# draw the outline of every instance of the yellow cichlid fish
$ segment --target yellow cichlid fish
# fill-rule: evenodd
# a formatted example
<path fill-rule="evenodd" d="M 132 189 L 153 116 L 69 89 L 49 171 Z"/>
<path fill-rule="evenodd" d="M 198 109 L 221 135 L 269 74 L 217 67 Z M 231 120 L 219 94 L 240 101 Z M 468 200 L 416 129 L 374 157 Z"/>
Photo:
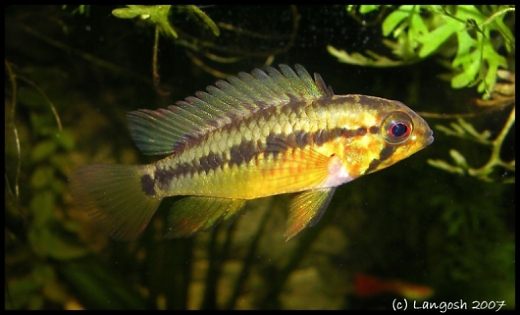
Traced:
<path fill-rule="evenodd" d="M 307 227 L 317 223 L 326 209 L 336 187 L 364 175 L 380 170 L 408 157 L 432 143 L 434 134 L 426 122 L 412 110 L 398 101 L 363 95 L 334 95 L 318 73 L 314 75 L 314 81 L 302 66 L 296 64 L 294 72 L 289 66 L 279 65 L 280 71 L 269 66 L 265 71 L 256 69 L 250 74 L 244 72 L 208 87 L 206 92 L 197 92 L 195 97 L 189 97 L 166 109 L 133 111 L 127 114 L 131 134 L 139 150 L 149 155 L 169 155 L 153 164 L 132 166 L 120 165 L 95 165 L 85 166 L 73 172 L 70 177 L 72 195 L 80 207 L 88 211 L 113 238 L 121 240 L 133 240 L 147 225 L 164 197 L 180 195 L 187 196 L 175 203 L 169 215 L 167 238 L 188 236 L 211 228 L 220 222 L 234 218 L 244 207 L 247 200 L 286 193 L 299 193 L 291 202 L 285 235 L 289 240 Z"/>

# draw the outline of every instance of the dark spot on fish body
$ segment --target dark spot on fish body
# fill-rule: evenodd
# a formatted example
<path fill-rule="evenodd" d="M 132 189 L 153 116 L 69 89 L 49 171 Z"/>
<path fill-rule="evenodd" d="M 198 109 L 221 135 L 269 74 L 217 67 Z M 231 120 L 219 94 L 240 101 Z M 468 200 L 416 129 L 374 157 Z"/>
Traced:
<path fill-rule="evenodd" d="M 174 179 L 178 179 L 182 177 L 191 176 L 197 173 L 199 169 L 203 169 L 203 166 L 201 165 L 198 167 L 194 165 L 197 161 L 192 162 L 188 162 L 180 163 L 176 165 L 172 168 L 166 168 L 162 169 L 158 167 L 155 172 L 155 180 L 158 184 L 159 187 L 163 189 L 169 186 Z"/>
<path fill-rule="evenodd" d="M 244 159 L 240 151 L 240 150 L 239 146 L 234 146 L 230 148 L 230 160 L 229 162 L 230 166 L 235 165 L 240 165 L 243 161 Z"/>
<path fill-rule="evenodd" d="M 221 166 L 223 161 L 221 157 L 213 152 L 211 152 L 206 156 L 202 156 L 204 157 L 199 158 L 199 162 L 200 166 L 206 173 L 206 174 L 211 170 L 215 170 Z"/>
<path fill-rule="evenodd" d="M 351 137 L 362 136 L 367 133 L 367 127 L 361 127 L 351 130 L 337 127 L 330 130 L 319 130 L 315 132 L 309 132 L 302 130 L 297 130 L 287 135 L 284 133 L 269 133 L 265 140 L 260 139 L 254 140 L 245 140 L 240 143 L 229 148 L 229 154 L 212 152 L 195 160 L 191 163 L 186 162 L 177 164 L 174 168 L 157 169 L 155 178 L 161 188 L 169 185 L 174 178 L 192 176 L 196 173 L 203 173 L 208 174 L 211 170 L 215 170 L 223 166 L 224 163 L 229 163 L 229 167 L 235 165 L 239 166 L 252 160 L 262 152 L 266 153 L 266 156 L 270 155 L 275 159 L 281 154 L 292 148 L 303 148 L 309 145 L 315 145 L 320 146 L 333 139 L 340 137 Z M 229 160 L 225 157 L 228 156 Z"/>
<path fill-rule="evenodd" d="M 382 162 L 390 157 L 394 153 L 397 148 L 397 147 L 392 145 L 388 145 L 382 150 L 381 151 L 378 159 L 373 159 L 368 168 L 367 169 L 364 174 L 367 174 L 375 170 Z"/>
<path fill-rule="evenodd" d="M 238 145 L 234 146 L 230 148 L 230 159 L 229 164 L 230 166 L 235 165 L 239 166 L 244 163 L 249 163 L 259 152 L 254 140 L 250 141 L 243 141 Z"/>
<path fill-rule="evenodd" d="M 371 134 L 375 134 L 379 133 L 379 127 L 377 126 L 371 126 L 369 129 L 369 131 Z"/>
<path fill-rule="evenodd" d="M 273 158 L 276 159 L 279 153 L 280 153 L 286 150 L 286 147 L 283 145 L 285 141 L 285 135 L 283 134 L 279 134 L 271 133 L 266 137 L 266 142 L 265 151 L 271 154 L 272 154 Z"/>
<path fill-rule="evenodd" d="M 357 130 L 341 129 L 341 136 L 346 137 L 344 138 L 349 138 L 354 137 L 358 135 L 358 131 Z"/>
<path fill-rule="evenodd" d="M 245 163 L 249 163 L 259 152 L 259 151 L 254 141 L 250 140 L 252 141 L 246 141 L 246 143 L 243 143 L 239 146 L 241 146 L 241 150 L 244 160 Z"/>
<path fill-rule="evenodd" d="M 310 138 L 308 135 L 309 133 L 302 130 L 299 130 L 292 133 L 294 136 L 294 140 L 295 146 L 299 148 L 302 148 L 308 145 L 309 143 Z"/>
<path fill-rule="evenodd" d="M 391 145 L 387 145 L 380 153 L 380 155 L 379 160 L 383 161 L 389 158 L 395 152 L 396 148 L 396 146 Z"/>
<path fill-rule="evenodd" d="M 367 128 L 365 127 L 359 127 L 356 132 L 358 136 L 363 136 L 367 134 Z"/>
<path fill-rule="evenodd" d="M 149 174 L 146 174 L 141 177 L 141 183 L 143 192 L 148 196 L 155 196 L 156 193 L 154 188 L 155 182 L 151 177 Z"/>
<path fill-rule="evenodd" d="M 164 188 L 168 186 L 176 175 L 178 173 L 177 168 L 173 169 L 168 169 L 156 168 L 155 175 L 155 182 L 157 182 L 160 188 Z"/>
<path fill-rule="evenodd" d="M 183 176 L 184 177 L 189 176 L 193 176 L 196 172 L 197 174 L 197 168 L 194 164 L 194 162 L 186 162 L 181 164 L 175 169 L 178 169 L 179 173 L 176 175 L 179 177 Z"/>
<path fill-rule="evenodd" d="M 313 138 L 315 145 L 320 146 L 327 142 L 339 137 L 351 138 L 354 137 L 366 135 L 367 131 L 366 127 L 360 127 L 357 129 L 349 129 L 337 127 L 329 130 L 320 130 L 315 133 Z"/>
<path fill-rule="evenodd" d="M 378 159 L 373 159 L 369 165 L 369 166 L 364 173 L 365 174 L 367 174 L 371 172 L 377 168 L 377 166 L 382 162 Z"/>
<path fill-rule="evenodd" d="M 338 137 L 347 137 L 347 138 L 366 135 L 367 131 L 367 127 L 361 127 L 351 130 L 343 128 L 337 127 L 329 130 L 325 129 L 314 132 L 310 132 L 299 130 L 293 132 L 287 135 L 283 133 L 279 134 L 270 133 L 266 139 L 266 146 L 265 151 L 271 153 L 275 159 L 278 154 L 287 150 L 290 148 L 303 148 L 309 145 L 321 146 L 326 143 Z"/>
<path fill-rule="evenodd" d="M 314 144 L 318 146 L 320 146 L 327 142 L 329 139 L 329 131 L 327 130 L 318 130 L 314 135 Z"/>

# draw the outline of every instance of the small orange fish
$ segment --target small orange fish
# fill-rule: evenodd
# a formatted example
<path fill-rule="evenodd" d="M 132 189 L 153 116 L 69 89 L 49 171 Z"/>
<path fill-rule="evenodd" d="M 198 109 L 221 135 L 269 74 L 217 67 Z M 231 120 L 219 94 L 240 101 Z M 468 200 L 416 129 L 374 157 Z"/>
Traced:
<path fill-rule="evenodd" d="M 155 163 L 147 165 L 99 165 L 83 166 L 70 175 L 71 191 L 78 205 L 88 211 L 113 238 L 130 241 L 143 231 L 164 197 L 181 195 L 186 197 L 175 203 L 169 215 L 167 238 L 188 236 L 211 228 L 220 222 L 232 219 L 243 209 L 247 200 L 286 193 L 299 193 L 291 204 L 285 234 L 287 241 L 307 227 L 317 223 L 327 207 L 336 187 L 359 177 L 385 168 L 417 152 L 433 142 L 433 133 L 426 122 L 413 111 L 400 102 L 371 96 L 359 95 L 335 95 L 318 73 L 312 78 L 302 66 L 296 65 L 294 70 L 285 65 L 279 65 L 281 72 L 269 66 L 265 72 L 258 69 L 219 81 L 215 85 L 166 109 L 133 111 L 127 114 L 131 136 L 140 150 L 149 155 L 169 155 Z"/>
<path fill-rule="evenodd" d="M 367 298 L 385 293 L 391 293 L 407 299 L 416 300 L 423 300 L 427 299 L 433 295 L 434 291 L 431 287 L 409 283 L 398 280 L 382 280 L 376 277 L 362 274 L 356 274 L 355 279 L 355 293 L 358 298 Z"/>

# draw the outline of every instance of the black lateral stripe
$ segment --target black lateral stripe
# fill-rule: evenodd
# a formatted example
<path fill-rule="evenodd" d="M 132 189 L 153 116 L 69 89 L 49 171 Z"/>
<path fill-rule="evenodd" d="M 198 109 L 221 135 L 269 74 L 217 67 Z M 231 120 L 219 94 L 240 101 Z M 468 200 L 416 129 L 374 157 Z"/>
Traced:
<path fill-rule="evenodd" d="M 154 176 L 154 180 L 158 185 L 161 188 L 167 187 L 176 176 L 177 172 L 171 169 L 166 169 L 156 168 Z"/>
<path fill-rule="evenodd" d="M 184 163 L 178 163 L 175 167 L 171 168 L 156 168 L 154 176 L 155 177 L 155 181 L 161 189 L 169 186 L 171 182 L 177 178 L 181 177 L 185 177 L 189 175 L 192 176 L 196 173 L 200 173 L 199 168 L 201 169 L 204 168 L 199 165 L 195 166 L 193 162 L 191 163 L 186 162 Z"/>
<path fill-rule="evenodd" d="M 367 127 L 361 127 L 351 130 L 337 127 L 329 130 L 319 130 L 315 132 L 310 132 L 299 130 L 293 132 L 287 135 L 283 133 L 278 134 L 270 133 L 265 140 L 265 144 L 262 140 L 256 140 L 243 141 L 239 144 L 229 148 L 229 159 L 227 159 L 225 153 L 219 153 L 211 152 L 207 155 L 199 158 L 191 163 L 186 162 L 177 164 L 171 168 L 156 169 L 155 174 L 155 181 L 159 187 L 163 188 L 168 186 L 174 178 L 192 176 L 197 173 L 207 173 L 211 171 L 220 168 L 227 163 L 231 166 L 235 165 L 239 166 L 252 160 L 260 153 L 264 152 L 271 155 L 276 159 L 278 155 L 292 148 L 303 148 L 309 145 L 315 145 L 320 146 L 333 139 L 339 137 L 351 137 L 362 136 L 367 133 Z M 143 178 L 142 179 L 143 192 L 152 194 L 153 184 L 150 189 L 150 180 Z"/>
<path fill-rule="evenodd" d="M 154 181 L 149 174 L 146 174 L 141 177 L 141 183 L 143 192 L 148 196 L 155 196 L 156 192 L 155 193 Z"/>
<path fill-rule="evenodd" d="M 327 130 L 319 130 L 311 137 L 310 138 L 314 140 L 314 144 L 318 146 L 320 146 L 322 145 L 329 140 L 329 131 Z"/>
<path fill-rule="evenodd" d="M 223 161 L 221 156 L 212 152 L 211 152 L 206 156 L 202 156 L 204 157 L 199 158 L 199 163 L 203 171 L 204 170 L 207 174 L 210 170 L 214 170 L 221 166 Z"/>
<path fill-rule="evenodd" d="M 230 147 L 230 157 L 229 164 L 230 166 L 235 165 L 239 166 L 243 163 L 248 163 L 261 151 L 257 147 L 254 141 L 243 141 L 238 145 Z"/>
<path fill-rule="evenodd" d="M 397 147 L 395 146 L 388 145 L 381 151 L 378 159 L 373 159 L 369 166 L 365 172 L 364 174 L 367 174 L 373 171 L 379 166 L 381 162 L 389 158 L 395 151 Z"/>

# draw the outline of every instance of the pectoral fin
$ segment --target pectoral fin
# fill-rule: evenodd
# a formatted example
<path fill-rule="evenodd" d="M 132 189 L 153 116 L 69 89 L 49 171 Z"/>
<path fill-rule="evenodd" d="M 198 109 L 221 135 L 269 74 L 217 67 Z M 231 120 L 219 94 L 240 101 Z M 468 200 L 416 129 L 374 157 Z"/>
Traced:
<path fill-rule="evenodd" d="M 244 208 L 246 201 L 239 199 L 216 198 L 208 197 L 189 196 L 182 199 L 174 204 L 168 218 L 168 231 L 164 238 L 186 237 L 190 236 L 200 231 L 207 231 L 222 221 L 227 221 L 233 218 Z"/>
<path fill-rule="evenodd" d="M 284 236 L 287 237 L 286 241 L 288 241 L 304 229 L 317 223 L 321 218 L 330 202 L 335 190 L 335 186 L 331 188 L 316 189 L 303 192 L 296 196 L 291 203 L 289 213 L 286 230 Z"/>

